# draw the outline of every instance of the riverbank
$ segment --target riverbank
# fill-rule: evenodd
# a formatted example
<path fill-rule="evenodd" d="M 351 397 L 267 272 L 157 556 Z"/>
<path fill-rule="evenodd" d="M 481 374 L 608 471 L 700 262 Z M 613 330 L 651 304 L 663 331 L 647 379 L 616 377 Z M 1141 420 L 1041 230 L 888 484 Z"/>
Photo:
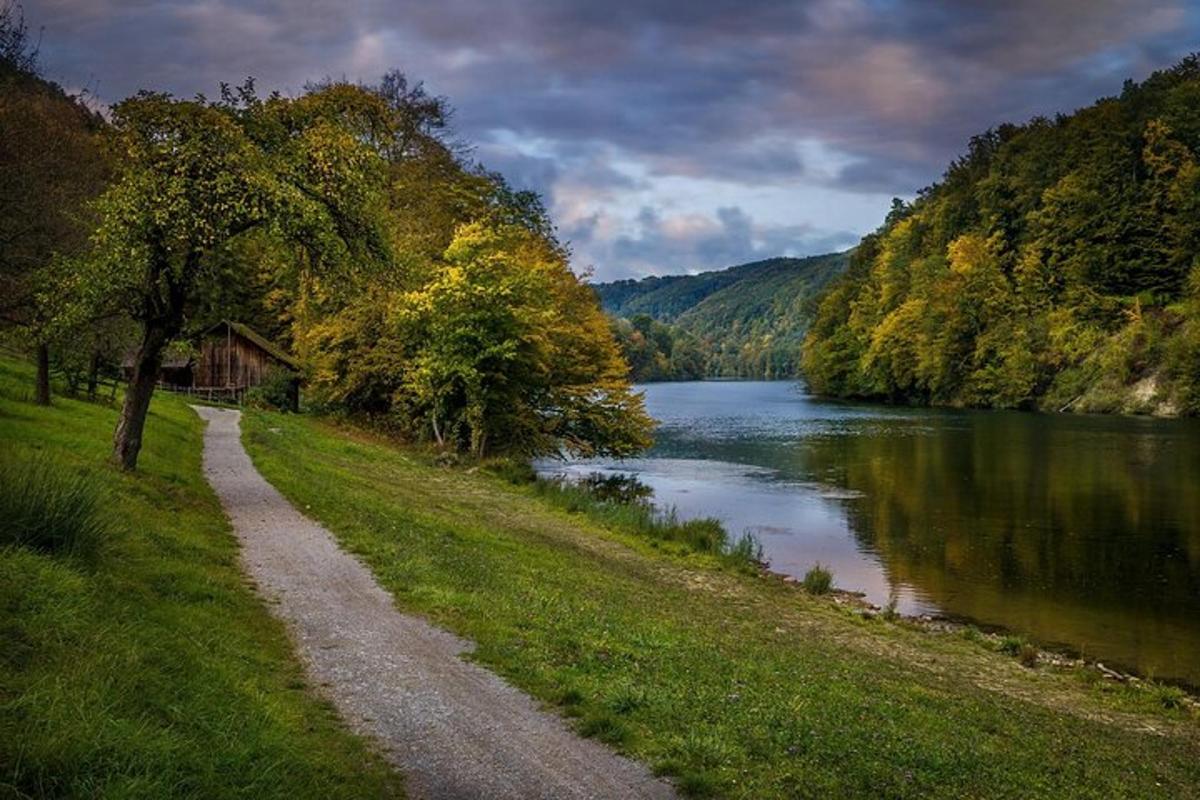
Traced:
<path fill-rule="evenodd" d="M 401 784 L 366 741 L 348 733 L 327 704 L 310 691 L 282 625 L 274 620 L 239 568 L 237 546 L 219 504 L 201 474 L 201 420 L 177 398 L 159 395 L 152 405 L 139 472 L 125 475 L 108 464 L 116 407 L 56 397 L 51 408 L 32 404 L 33 369 L 0 357 L 0 456 L 4 465 L 37 463 L 40 475 L 64 475 L 94 490 L 103 530 L 94 553 L 70 553 L 13 545 L 5 526 L 0 541 L 0 797 L 251 797 L 256 798 L 401 797 Z M 6 510 L 18 501 L 5 495 Z"/>
<path fill-rule="evenodd" d="M 476 467 L 439 467 L 431 453 L 395 446 L 373 434 L 306 417 L 247 414 L 245 441 L 257 467 L 286 497 L 332 531 L 344 546 L 361 557 L 400 606 L 478 643 L 473 658 L 573 718 L 583 734 L 598 737 L 674 779 L 686 794 L 737 797 L 1190 797 L 1200 792 L 1200 719 L 1170 691 L 1110 682 L 1091 671 L 1045 663 L 1023 666 L 1020 659 L 959 633 L 928 631 L 808 595 L 793 585 L 728 565 L 718 557 L 619 533 L 569 509 L 550 507 L 532 487 L 515 485 Z"/>
<path fill-rule="evenodd" d="M 538 463 L 544 476 L 631 475 L 653 491 L 655 502 L 685 517 L 717 516 L 729 531 L 756 534 L 774 571 L 801 576 L 818 561 L 832 570 L 837 586 L 866 593 L 868 601 L 911 616 L 939 615 L 1018 633 L 1034 641 L 1156 678 L 1200 685 L 1200 599 L 1194 589 L 1200 573 L 1200 486 L 1191 477 L 1200 458 L 1200 428 L 1195 420 L 1157 420 L 1091 415 L 1047 415 L 1005 411 L 928 410 L 820 401 L 787 384 L 748 382 L 645 386 L 646 409 L 661 422 L 653 449 L 640 458 Z"/>

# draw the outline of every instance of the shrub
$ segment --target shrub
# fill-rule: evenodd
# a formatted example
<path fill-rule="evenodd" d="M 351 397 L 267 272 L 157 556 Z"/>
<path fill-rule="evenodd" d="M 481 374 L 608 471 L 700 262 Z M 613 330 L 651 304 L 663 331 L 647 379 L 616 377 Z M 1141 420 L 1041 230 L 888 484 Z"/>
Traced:
<path fill-rule="evenodd" d="M 752 535 L 746 534 L 733 542 L 719 519 L 708 517 L 681 521 L 675 509 L 660 510 L 648 499 L 649 489 L 629 476 L 621 476 L 618 481 L 592 475 L 577 483 L 564 479 L 537 479 L 534 485 L 535 491 L 554 505 L 571 513 L 582 513 L 614 529 L 644 537 L 654 542 L 671 542 L 678 543 L 695 552 L 711 554 L 737 568 L 753 568 L 762 560 L 762 547 Z M 511 468 L 499 473 L 507 478 Z"/>
<path fill-rule="evenodd" d="M 494 474 L 513 485 L 527 485 L 533 483 L 537 480 L 537 475 L 531 464 L 527 461 L 519 459 L 501 459 L 488 464 L 487 468 Z"/>
<path fill-rule="evenodd" d="M 814 595 L 821 595 L 826 594 L 832 589 L 832 574 L 830 570 L 819 563 L 817 563 L 804 574 L 802 584 L 807 592 Z"/>
<path fill-rule="evenodd" d="M 298 411 L 298 388 L 299 376 L 293 371 L 277 368 L 272 368 L 267 371 L 259 385 L 247 390 L 244 402 L 250 407 L 289 411 Z"/>
<path fill-rule="evenodd" d="M 1019 648 L 1018 658 L 1021 664 L 1026 667 L 1031 668 L 1035 667 L 1038 663 L 1040 654 L 1038 648 L 1030 644 L 1026 643 Z"/>
<path fill-rule="evenodd" d="M 898 619 L 900 615 L 897 609 L 898 600 L 894 597 L 892 597 L 882 611 L 881 615 L 883 619 L 890 622 Z"/>
<path fill-rule="evenodd" d="M 1009 635 L 1002 638 L 999 644 L 999 650 L 1007 655 L 1018 656 L 1021 652 L 1026 643 L 1024 639 L 1018 636 Z"/>
<path fill-rule="evenodd" d="M 44 458 L 18 460 L 9 456 L 0 461 L 0 545 L 16 545 L 47 553 L 89 556 L 94 554 L 105 538 L 107 527 L 103 516 L 104 494 L 88 476 L 71 471 L 60 463 Z"/>
<path fill-rule="evenodd" d="M 961 634 L 965 640 L 978 643 L 986 640 L 980 629 L 973 625 L 968 625 L 962 629 Z"/>
<path fill-rule="evenodd" d="M 1187 695 L 1183 690 L 1175 686 L 1163 685 L 1157 685 L 1154 690 L 1156 697 L 1163 708 L 1170 710 L 1180 709 L 1185 706 Z"/>
<path fill-rule="evenodd" d="M 728 556 L 737 563 L 752 564 L 760 564 L 765 560 L 762 546 L 758 539 L 749 533 L 744 533 L 728 548 Z"/>

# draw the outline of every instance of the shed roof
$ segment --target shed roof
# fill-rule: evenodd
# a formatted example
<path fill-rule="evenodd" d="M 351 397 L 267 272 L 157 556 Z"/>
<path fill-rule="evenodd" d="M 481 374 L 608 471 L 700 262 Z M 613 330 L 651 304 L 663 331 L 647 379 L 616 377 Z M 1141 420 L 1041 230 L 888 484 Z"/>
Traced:
<path fill-rule="evenodd" d="M 236 334 L 250 341 L 276 359 L 297 370 L 301 367 L 297 360 L 280 347 L 245 324 L 226 320 L 209 328 L 204 335 L 208 335 L 222 326 L 227 326 Z"/>

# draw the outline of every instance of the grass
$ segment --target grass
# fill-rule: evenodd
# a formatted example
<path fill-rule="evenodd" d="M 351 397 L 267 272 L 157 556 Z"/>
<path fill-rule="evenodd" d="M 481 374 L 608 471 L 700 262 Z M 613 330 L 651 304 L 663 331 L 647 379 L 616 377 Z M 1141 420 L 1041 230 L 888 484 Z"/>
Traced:
<path fill-rule="evenodd" d="M 802 585 L 807 592 L 814 595 L 821 595 L 828 594 L 832 588 L 833 577 L 831 571 L 818 562 L 806 572 L 802 580 Z"/>
<path fill-rule="evenodd" d="M 661 511 L 650 502 L 647 489 L 626 476 L 594 476 L 580 483 L 536 477 L 530 468 L 504 462 L 491 470 L 513 485 L 530 484 L 534 493 L 552 506 L 573 513 L 583 514 L 607 528 L 644 538 L 654 546 L 675 545 L 674 551 L 706 554 L 729 566 L 746 571 L 754 571 L 761 565 L 763 555 L 760 543 L 749 533 L 732 540 L 720 521 L 714 518 L 680 519 L 673 508 Z"/>
<path fill-rule="evenodd" d="M 57 397 L 49 409 L 28 403 L 33 372 L 14 361 L 0 359 L 0 449 L 4 454 L 0 514 L 0 797 L 269 798 L 379 797 L 400 794 L 396 779 L 364 743 L 344 730 L 329 707 L 310 693 L 284 631 L 241 577 L 234 538 L 201 473 L 201 423 L 194 413 L 175 398 L 157 397 L 152 407 L 139 474 L 126 475 L 107 465 L 115 408 Z M 79 555 L 97 544 L 91 557 Z"/>
<path fill-rule="evenodd" d="M 374 435 L 304 416 L 251 413 L 245 419 L 245 440 L 260 471 L 364 560 L 403 607 L 477 642 L 474 658 L 570 717 L 581 732 L 604 739 L 674 780 L 685 795 L 742 798 L 1112 798 L 1183 798 L 1200 796 L 1200 720 L 1175 694 L 1124 686 L 1046 664 L 1028 670 L 1015 659 L 958 633 L 935 633 L 861 614 L 766 575 L 740 569 L 713 552 L 645 535 L 619 513 L 470 467 L 438 467 L 429 454 L 390 445 Z"/>
<path fill-rule="evenodd" d="M 109 528 L 105 514 L 109 499 L 97 483 L 84 472 L 77 471 L 45 454 L 23 458 L 7 453 L 0 458 L 0 546 L 23 546 L 45 553 L 57 553 L 86 558 L 94 557 L 108 536 Z"/>

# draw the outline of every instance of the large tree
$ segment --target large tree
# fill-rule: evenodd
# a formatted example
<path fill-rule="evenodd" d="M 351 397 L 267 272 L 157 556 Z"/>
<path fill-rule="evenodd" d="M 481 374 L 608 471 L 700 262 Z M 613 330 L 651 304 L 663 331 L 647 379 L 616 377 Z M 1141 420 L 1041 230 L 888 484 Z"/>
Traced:
<path fill-rule="evenodd" d="M 592 292 L 571 273 L 561 252 L 522 227 L 508 226 L 493 228 L 477 223 L 462 227 L 445 254 L 446 265 L 429 284 L 401 296 L 392 315 L 394 336 L 413 343 L 398 399 L 430 427 L 440 444 L 449 440 L 466 445 L 478 457 L 493 449 L 530 455 L 555 454 L 561 449 L 583 455 L 630 455 L 648 446 L 649 422 L 639 396 L 631 392 L 625 364 Z"/>
<path fill-rule="evenodd" d="M 147 412 L 166 346 L 183 332 L 190 306 L 215 287 L 230 262 L 224 255 L 245 236 L 264 236 L 293 246 L 304 269 L 313 273 L 361 268 L 385 259 L 386 245 L 378 230 L 381 155 L 373 137 L 394 123 L 387 107 L 378 96 L 347 85 L 329 85 L 292 100 L 277 96 L 259 100 L 250 84 L 236 91 L 223 91 L 220 101 L 180 100 L 165 94 L 144 92 L 113 107 L 113 124 L 120 166 L 116 182 L 98 201 L 101 222 L 88 257 L 80 266 L 81 303 L 117 299 L 141 328 L 131 379 L 114 437 L 114 458 L 125 470 L 135 468 Z"/>

